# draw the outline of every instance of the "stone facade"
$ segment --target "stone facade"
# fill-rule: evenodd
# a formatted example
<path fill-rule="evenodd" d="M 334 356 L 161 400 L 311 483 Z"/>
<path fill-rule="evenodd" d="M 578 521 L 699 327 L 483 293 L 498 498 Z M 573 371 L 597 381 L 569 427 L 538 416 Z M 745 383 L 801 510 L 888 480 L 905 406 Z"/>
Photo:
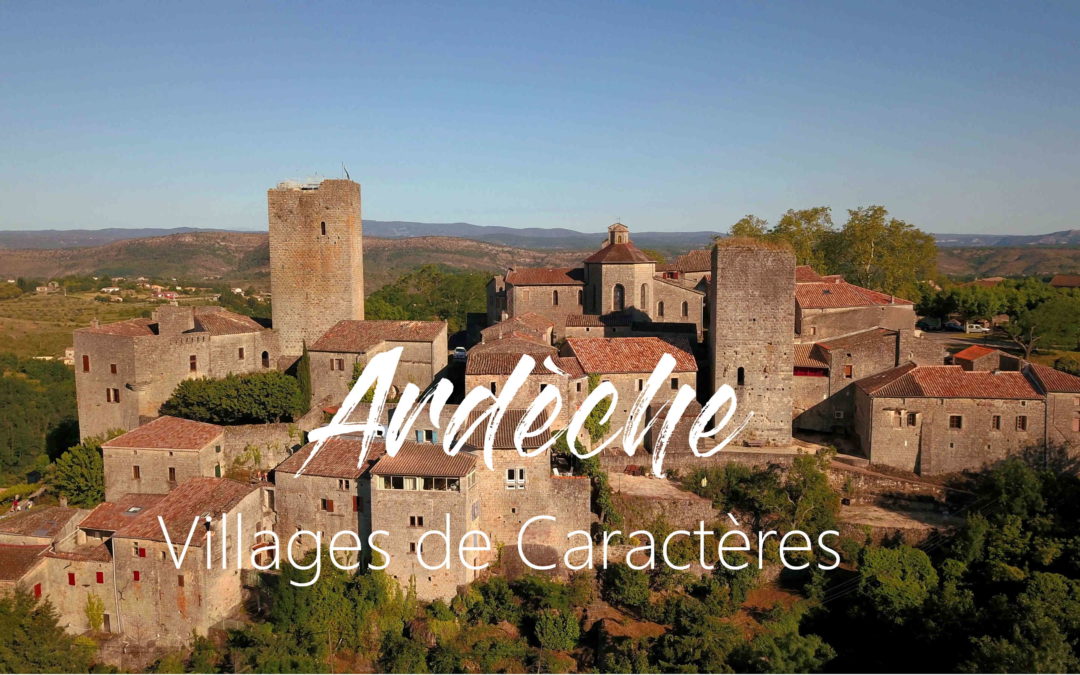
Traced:
<path fill-rule="evenodd" d="M 792 381 L 795 267 L 794 255 L 788 250 L 770 248 L 754 243 L 734 243 L 713 248 L 712 298 L 714 304 L 709 335 L 709 353 L 712 361 L 714 391 L 724 384 L 730 385 L 736 392 L 738 411 L 735 419 L 741 419 L 751 411 L 754 415 L 739 439 L 771 445 L 790 444 L 794 388 Z"/>
<path fill-rule="evenodd" d="M 271 282 L 274 327 L 279 336 L 282 354 L 299 356 L 305 343 L 312 344 L 338 321 L 343 319 L 360 320 L 364 319 L 364 284 L 360 185 L 352 181 L 327 179 L 315 185 L 283 183 L 268 191 Z"/>

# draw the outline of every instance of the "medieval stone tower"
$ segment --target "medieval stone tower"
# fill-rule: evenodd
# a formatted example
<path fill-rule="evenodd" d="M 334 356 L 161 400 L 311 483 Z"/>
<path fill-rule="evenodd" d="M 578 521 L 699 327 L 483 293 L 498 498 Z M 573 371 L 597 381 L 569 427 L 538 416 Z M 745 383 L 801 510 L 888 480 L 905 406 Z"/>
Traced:
<path fill-rule="evenodd" d="M 268 191 L 269 235 L 273 326 L 278 335 L 282 355 L 300 355 L 305 341 L 309 346 L 338 321 L 346 319 L 362 320 L 364 316 L 364 284 L 360 185 L 349 180 L 328 180 L 315 184 L 284 182 Z"/>
<path fill-rule="evenodd" d="M 771 445 L 788 445 L 791 440 L 793 395 L 794 293 L 795 257 L 790 251 L 771 248 L 759 243 L 721 243 L 713 248 L 709 345 L 713 363 L 713 384 L 718 389 L 723 383 L 732 386 L 736 392 L 738 409 L 732 421 L 732 427 L 753 410 L 754 416 L 739 439 L 758 441 Z"/>

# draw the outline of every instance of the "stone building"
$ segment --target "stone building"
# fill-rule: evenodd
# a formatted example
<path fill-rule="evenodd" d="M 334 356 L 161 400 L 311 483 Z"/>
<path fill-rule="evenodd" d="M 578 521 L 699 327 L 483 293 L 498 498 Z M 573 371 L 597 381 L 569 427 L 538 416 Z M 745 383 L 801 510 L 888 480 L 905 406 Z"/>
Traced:
<path fill-rule="evenodd" d="M 111 539 L 118 609 L 115 629 L 131 638 L 161 646 L 186 644 L 192 634 L 205 635 L 209 628 L 229 616 L 243 601 L 242 571 L 253 569 L 250 553 L 255 531 L 273 529 L 273 514 L 267 509 L 262 487 L 221 478 L 199 477 L 185 482 L 113 534 Z M 190 545 L 179 567 L 174 564 L 158 517 L 164 522 L 178 557 L 190 534 Z"/>
<path fill-rule="evenodd" d="M 995 349 L 979 345 L 972 345 L 952 355 L 952 363 L 959 366 L 968 371 L 979 370 L 1020 370 L 1020 362 L 1018 358 Z"/>
<path fill-rule="evenodd" d="M 571 317 L 622 315 L 627 322 L 673 321 L 693 324 L 699 336 L 703 327 L 706 288 L 700 281 L 669 274 L 657 274 L 657 263 L 633 244 L 627 227 L 619 222 L 608 227 L 608 236 L 603 246 L 584 260 L 581 268 L 514 268 L 488 283 L 488 323 L 493 324 L 529 313 L 545 317 L 553 323 L 555 340 L 565 337 L 567 326 L 575 322 Z"/>
<path fill-rule="evenodd" d="M 545 387 L 557 387 L 563 402 L 557 419 L 559 424 L 565 424 L 569 417 L 588 393 L 587 379 L 579 361 L 572 357 L 552 357 L 551 362 L 555 370 L 550 369 L 544 364 L 551 355 L 546 353 L 526 352 L 536 361 L 530 375 L 507 408 L 525 410 Z M 507 380 L 520 360 L 523 353 L 482 352 L 469 354 L 465 374 L 465 392 L 471 391 L 478 387 L 487 389 L 496 397 L 504 390 Z"/>
<path fill-rule="evenodd" d="M 316 183 L 283 182 L 268 192 L 270 262 L 273 321 L 283 355 L 300 356 L 304 343 L 311 345 L 340 320 L 364 320 L 364 286 L 361 205 L 360 186 L 351 180 L 327 180 Z"/>
<path fill-rule="evenodd" d="M 909 363 L 856 382 L 856 411 L 855 430 L 861 446 L 872 463 L 883 464 L 923 474 L 938 474 L 979 468 L 1014 453 L 1052 443 L 1080 445 L 1080 378 L 1029 363 L 1017 371 L 966 370 L 960 366 L 919 366 Z"/>
<path fill-rule="evenodd" d="M 565 355 L 575 357 L 585 375 L 595 375 L 602 381 L 611 382 L 618 394 L 618 399 L 611 408 L 610 429 L 617 430 L 625 423 L 631 406 L 644 388 L 645 383 L 664 354 L 669 354 L 677 360 L 674 370 L 652 401 L 658 405 L 673 398 L 682 385 L 697 388 L 698 366 L 687 338 L 662 339 L 657 337 L 630 337 L 626 338 L 567 338 L 563 351 Z M 588 385 L 586 381 L 580 401 L 588 394 Z"/>
<path fill-rule="evenodd" d="M 396 371 L 391 394 L 392 399 L 409 383 L 416 384 L 422 390 L 442 375 L 447 363 L 447 323 L 439 321 L 388 321 L 382 320 L 364 321 L 344 320 L 336 323 L 320 337 L 308 346 L 309 351 L 312 393 L 315 404 L 320 405 L 339 405 L 349 390 L 354 374 L 354 366 L 358 364 L 362 368 L 374 356 L 397 347 L 404 349 Z"/>
<path fill-rule="evenodd" d="M 74 332 L 75 369 L 80 433 L 82 438 L 99 435 L 114 429 L 129 430 L 157 416 L 160 408 L 183 379 L 198 377 L 219 378 L 229 374 L 258 372 L 276 367 L 278 352 L 276 334 L 251 319 L 218 307 L 206 306 L 199 307 L 163 305 L 155 310 L 151 318 L 141 318 L 78 329 Z"/>
<path fill-rule="evenodd" d="M 873 327 L 879 327 L 893 330 L 912 329 L 916 320 L 913 302 L 851 284 L 838 275 L 821 276 L 808 266 L 799 266 L 796 272 L 795 299 L 796 307 L 794 328 L 798 342 L 813 342 L 846 335 Z"/>
<path fill-rule="evenodd" d="M 711 301 L 714 307 L 709 332 L 709 353 L 712 364 L 713 392 L 725 384 L 735 389 L 739 419 L 752 411 L 753 416 L 741 436 L 742 441 L 767 445 L 789 445 L 791 438 L 793 402 L 794 325 L 795 259 L 790 250 L 768 246 L 754 241 L 734 239 L 722 242 L 713 248 L 711 283 Z"/>
<path fill-rule="evenodd" d="M 228 466 L 224 451 L 225 427 L 169 416 L 163 416 L 102 444 L 105 479 L 105 499 L 112 502 L 129 493 L 164 494 L 191 478 L 202 476 L 211 477 L 222 477 Z"/>
<path fill-rule="evenodd" d="M 534 313 L 529 312 L 498 322 L 481 330 L 481 342 L 486 343 L 509 338 L 518 338 L 534 341 L 540 344 L 551 345 L 553 341 L 553 335 L 554 323 L 548 318 Z"/>

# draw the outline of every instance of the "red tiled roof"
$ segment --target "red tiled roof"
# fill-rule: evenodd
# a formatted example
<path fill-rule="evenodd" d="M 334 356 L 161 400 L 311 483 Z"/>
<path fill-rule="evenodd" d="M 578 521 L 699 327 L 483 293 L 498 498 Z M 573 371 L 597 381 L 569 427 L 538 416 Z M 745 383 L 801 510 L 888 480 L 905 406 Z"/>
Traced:
<path fill-rule="evenodd" d="M 472 471 L 476 464 L 476 458 L 472 453 L 460 452 L 453 456 L 447 455 L 441 446 L 430 444 L 411 444 L 404 447 L 393 457 L 386 455 L 382 456 L 371 470 L 372 475 L 392 475 L 446 477 L 464 477 Z"/>
<path fill-rule="evenodd" d="M 816 355 L 815 344 L 810 343 L 806 344 L 794 344 L 794 367 L 815 368 L 828 368 L 828 364 Z"/>
<path fill-rule="evenodd" d="M 1080 275 L 1072 274 L 1058 274 L 1053 276 L 1050 282 L 1051 286 L 1062 288 L 1075 288 L 1080 287 Z"/>
<path fill-rule="evenodd" d="M 495 434 L 492 447 L 496 449 L 515 449 L 513 438 L 514 433 L 526 411 L 521 409 L 512 409 L 506 411 Z M 548 442 L 551 437 L 550 429 L 536 435 L 523 439 L 522 449 L 535 449 Z M 465 443 L 477 449 L 483 448 L 487 425 L 485 420 Z M 462 429 L 468 429 L 482 413 L 482 411 L 475 411 L 469 416 L 467 424 Z M 544 419 L 542 415 L 537 424 L 530 427 L 529 431 L 535 430 L 538 425 L 543 423 Z"/>
<path fill-rule="evenodd" d="M 820 275 L 809 265 L 800 265 L 795 268 L 795 279 L 796 283 L 807 283 L 820 282 L 822 279 Z"/>
<path fill-rule="evenodd" d="M 378 439 L 372 443 L 365 461 L 367 466 L 363 467 L 358 466 L 362 443 L 360 437 L 345 436 L 329 438 L 304 470 L 304 475 L 354 479 L 359 478 L 385 451 L 385 443 Z M 311 441 L 278 465 L 275 469 L 275 473 L 287 473 L 294 474 L 299 471 L 314 448 L 315 443 Z M 411 445 L 412 441 L 406 441 L 404 445 Z"/>
<path fill-rule="evenodd" d="M 556 366 L 567 373 L 571 379 L 585 378 L 586 374 L 579 360 L 575 357 L 558 357 L 553 360 Z"/>
<path fill-rule="evenodd" d="M 656 337 L 627 337 L 623 338 L 567 338 L 566 343 L 581 364 L 585 372 L 601 374 L 614 373 L 647 373 L 653 370 L 663 354 L 668 353 L 676 358 L 675 372 L 697 372 L 697 363 L 691 351 L 689 340 L 681 337 L 666 340 Z"/>
<path fill-rule="evenodd" d="M 567 315 L 565 319 L 565 327 L 604 327 L 627 326 L 631 326 L 631 320 L 627 315 L 621 314 L 612 314 L 603 316 L 597 315 Z"/>
<path fill-rule="evenodd" d="M 142 516 L 148 509 L 162 500 L 166 495 L 146 494 L 126 494 L 115 502 L 105 502 L 97 506 L 78 526 L 83 529 L 115 532 Z"/>
<path fill-rule="evenodd" d="M 1051 393 L 1080 393 L 1080 377 L 1066 373 L 1044 365 L 1030 363 L 1028 365 L 1044 390 Z"/>
<path fill-rule="evenodd" d="M 711 249 L 694 249 L 683 255 L 679 256 L 670 264 L 665 266 L 665 269 L 684 272 L 706 272 L 711 271 Z"/>
<path fill-rule="evenodd" d="M 585 263 L 655 263 L 655 261 L 643 252 L 632 243 L 607 244 L 598 251 L 585 259 Z"/>
<path fill-rule="evenodd" d="M 501 353 L 518 354 L 527 353 L 536 356 L 554 355 L 557 351 L 554 347 L 539 340 L 525 337 L 518 333 L 512 333 L 508 335 L 473 346 L 468 352 L 470 359 L 474 354 L 491 353 Z"/>
<path fill-rule="evenodd" d="M 829 351 L 847 349 L 870 342 L 875 342 L 887 336 L 894 340 L 897 331 L 876 327 L 847 335 L 829 339 L 817 343 L 821 348 Z"/>
<path fill-rule="evenodd" d="M 966 371 L 959 366 L 915 366 L 908 364 L 856 382 L 858 387 L 872 397 L 901 398 L 928 397 L 933 398 L 1011 399 L 1039 399 L 1044 398 L 1021 372 Z"/>
<path fill-rule="evenodd" d="M 77 332 L 82 332 L 100 334 L 106 334 L 132 337 L 151 336 L 157 334 L 157 324 L 152 318 L 136 318 L 132 319 L 77 329 Z"/>
<path fill-rule="evenodd" d="M 61 551 L 51 550 L 44 553 L 45 557 L 74 561 L 81 562 L 111 562 L 112 556 L 107 547 L 103 544 L 97 544 L 95 545 L 83 546 L 70 551 Z"/>
<path fill-rule="evenodd" d="M 264 327 L 249 317 L 232 312 L 219 307 L 194 307 L 194 318 L 197 329 L 215 335 L 231 335 L 258 332 L 265 330 Z"/>
<path fill-rule="evenodd" d="M 198 516 L 210 515 L 215 521 L 224 513 L 228 513 L 244 498 L 259 488 L 255 485 L 246 484 L 224 478 L 196 477 L 182 483 L 157 503 L 144 511 L 142 517 L 136 519 L 115 533 L 114 537 L 155 541 L 166 541 L 158 517 L 162 519 L 174 544 L 186 541 L 194 520 Z M 193 546 L 202 547 L 207 529 L 199 524 L 195 529 L 191 542 Z"/>
<path fill-rule="evenodd" d="M 20 545 L 0 544 L 0 581 L 18 581 L 37 563 L 44 551 L 48 550 L 48 545 Z"/>
<path fill-rule="evenodd" d="M 56 506 L 39 506 L 31 509 L 0 517 L 0 533 L 19 536 L 42 538 L 52 538 L 59 534 L 67 523 L 78 514 L 78 510 L 73 508 Z"/>
<path fill-rule="evenodd" d="M 814 309 L 860 307 L 875 306 L 895 304 L 912 304 L 910 301 L 860 287 L 841 281 L 836 282 L 798 283 L 795 287 L 795 295 L 797 304 L 803 309 Z"/>
<path fill-rule="evenodd" d="M 704 291 L 699 290 L 700 280 L 682 279 L 676 279 L 666 278 L 661 275 L 655 275 L 653 280 L 675 286 L 681 289 L 686 290 L 704 295 Z"/>
<path fill-rule="evenodd" d="M 501 323 L 519 322 L 536 331 L 544 332 L 554 327 L 554 322 L 548 318 L 533 312 L 527 312 L 508 319 Z"/>
<path fill-rule="evenodd" d="M 206 446 L 224 433 L 224 428 L 220 426 L 171 416 L 162 416 L 102 444 L 106 448 L 136 448 L 182 450 L 198 450 Z"/>
<path fill-rule="evenodd" d="M 519 353 L 482 352 L 478 354 L 474 352 L 469 353 L 466 365 L 466 375 L 509 375 L 517 365 L 523 354 Z M 543 364 L 545 358 L 548 354 L 544 353 L 526 352 L 536 361 L 531 373 L 535 375 L 553 375 Z"/>
<path fill-rule="evenodd" d="M 980 345 L 972 345 L 953 355 L 954 360 L 956 359 L 967 360 L 974 360 L 998 351 L 998 350 Z"/>
<path fill-rule="evenodd" d="M 341 320 L 322 335 L 308 350 L 315 351 L 354 353 L 362 353 L 384 341 L 407 342 L 433 342 L 446 328 L 446 323 L 439 321 L 405 321 L 375 320 L 369 321 Z"/>
<path fill-rule="evenodd" d="M 540 285 L 584 285 L 584 270 L 580 268 L 520 268 L 508 271 L 505 277 L 505 284 L 517 286 Z"/>
<path fill-rule="evenodd" d="M 553 328 L 554 324 L 551 320 L 535 313 L 529 312 L 494 324 L 481 330 L 481 334 L 485 337 L 485 340 L 498 339 L 505 336 L 517 334 L 528 339 L 537 339 L 542 340 L 546 337 L 546 333 Z"/>

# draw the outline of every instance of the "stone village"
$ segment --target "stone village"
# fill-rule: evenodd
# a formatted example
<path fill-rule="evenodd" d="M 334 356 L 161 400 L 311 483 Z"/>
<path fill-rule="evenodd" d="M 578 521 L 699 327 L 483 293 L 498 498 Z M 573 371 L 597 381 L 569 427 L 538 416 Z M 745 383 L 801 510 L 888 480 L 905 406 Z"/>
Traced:
<path fill-rule="evenodd" d="M 484 466 L 482 430 L 468 438 L 464 451 L 450 456 L 441 447 L 440 426 L 421 416 L 400 451 L 391 457 L 378 440 L 359 467 L 360 437 L 331 437 L 314 457 L 306 433 L 322 426 L 348 393 L 355 365 L 399 347 L 401 356 L 389 397 L 393 402 L 409 382 L 428 387 L 451 368 L 444 322 L 365 320 L 360 185 L 348 180 L 325 180 L 317 184 L 283 183 L 268 191 L 273 328 L 217 307 L 161 305 L 153 316 L 78 329 L 73 337 L 80 436 L 126 431 L 103 444 L 106 501 L 90 511 L 62 506 L 38 507 L 0 519 L 0 590 L 20 585 L 52 602 L 69 632 L 89 629 L 84 608 L 91 592 L 105 601 L 105 629 L 134 644 L 177 645 L 223 621 L 241 604 L 261 555 L 235 557 L 239 565 L 205 565 L 211 544 L 228 539 L 221 523 L 242 521 L 251 532 L 268 532 L 304 551 L 300 531 L 353 531 L 362 543 L 379 530 L 395 534 L 380 541 L 394 563 L 386 572 L 424 599 L 447 598 L 479 576 L 496 549 L 476 546 L 471 564 L 431 570 L 418 564 L 418 549 L 435 561 L 448 552 L 437 536 L 420 543 L 419 534 L 450 520 L 452 549 L 468 530 L 484 531 L 495 544 L 514 543 L 524 523 L 544 514 L 529 529 L 521 556 L 548 563 L 562 557 L 568 531 L 591 529 L 590 480 L 554 466 L 548 452 L 525 457 L 516 450 L 512 432 L 539 391 L 555 386 L 564 404 L 553 428 L 560 431 L 590 392 L 590 380 L 609 384 L 618 394 L 610 425 L 619 428 L 663 354 L 674 358 L 674 367 L 646 414 L 658 420 L 634 459 L 613 444 L 600 454 L 601 465 L 612 473 L 649 463 L 665 405 L 686 385 L 698 392 L 667 446 L 664 466 L 678 469 L 720 460 L 728 449 L 764 460 L 797 450 L 795 432 L 850 438 L 870 463 L 926 476 L 976 468 L 1033 445 L 1080 442 L 1080 378 L 979 346 L 952 356 L 916 330 L 914 303 L 797 266 L 790 250 L 732 238 L 660 265 L 634 245 L 628 227 L 616 222 L 599 248 L 576 268 L 511 268 L 488 282 L 486 324 L 464 361 L 464 388 L 500 393 L 523 354 L 538 364 L 493 437 L 492 470 Z M 223 426 L 159 415 L 159 408 L 185 378 L 294 369 L 305 348 L 310 357 L 311 411 L 291 423 Z M 730 447 L 712 458 L 699 458 L 689 449 L 687 428 L 710 395 L 726 384 L 734 391 L 739 410 L 755 412 Z M 189 545 L 183 563 L 176 566 L 167 539 Z M 251 468 L 245 481 L 225 476 L 239 461 Z M 527 448 L 539 448 L 552 439 L 550 430 L 528 438 Z M 457 408 L 447 404 L 441 412 L 445 422 Z M 191 527 L 195 519 L 208 517 L 207 527 Z"/>

